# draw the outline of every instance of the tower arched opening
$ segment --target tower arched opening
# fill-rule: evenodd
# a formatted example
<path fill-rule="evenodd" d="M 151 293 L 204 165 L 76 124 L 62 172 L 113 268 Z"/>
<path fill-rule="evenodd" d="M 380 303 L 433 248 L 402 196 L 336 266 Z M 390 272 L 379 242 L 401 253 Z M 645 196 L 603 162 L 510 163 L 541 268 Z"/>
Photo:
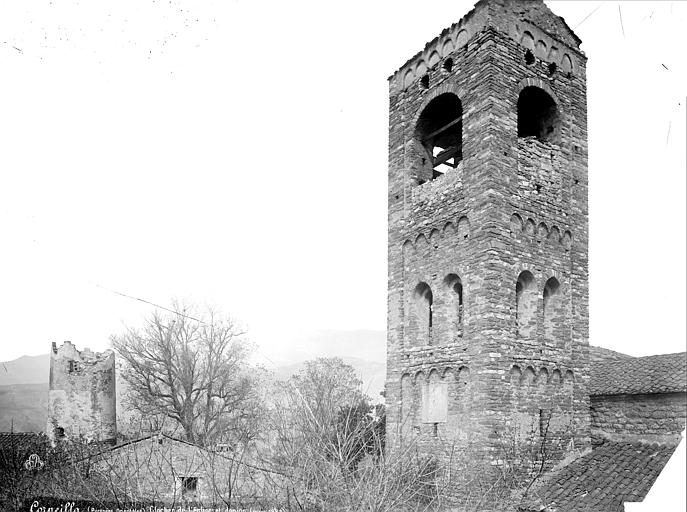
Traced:
<path fill-rule="evenodd" d="M 422 183 L 437 178 L 449 170 L 457 167 L 462 158 L 462 120 L 463 110 L 461 100 L 453 93 L 444 93 L 433 99 L 426 107 L 420 116 L 415 129 L 415 142 L 420 148 L 420 161 L 418 165 L 418 182 Z"/>
<path fill-rule="evenodd" d="M 541 88 L 534 86 L 527 86 L 520 93 L 517 105 L 518 121 L 518 137 L 535 137 L 539 140 L 546 141 L 557 141 L 559 133 L 560 118 L 557 105 L 553 98 Z"/>

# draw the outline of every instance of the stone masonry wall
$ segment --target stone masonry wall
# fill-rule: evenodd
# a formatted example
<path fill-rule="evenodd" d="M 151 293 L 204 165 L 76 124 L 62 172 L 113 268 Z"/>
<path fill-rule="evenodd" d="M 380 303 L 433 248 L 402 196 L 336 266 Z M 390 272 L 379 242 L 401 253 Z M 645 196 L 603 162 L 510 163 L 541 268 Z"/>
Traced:
<path fill-rule="evenodd" d="M 71 342 L 67 341 L 58 348 L 54 342 L 50 355 L 50 367 L 47 434 L 52 443 L 61 438 L 80 438 L 87 441 L 113 441 L 116 437 L 116 402 L 115 359 L 114 352 L 95 353 L 87 349 L 79 352 Z"/>
<path fill-rule="evenodd" d="M 567 44 L 529 22 L 528 13 L 516 16 L 499 1 L 482 1 L 460 22 L 449 29 L 390 78 L 389 185 L 389 263 L 387 393 L 387 436 L 391 447 L 413 440 L 424 452 L 440 455 L 447 446 L 469 443 L 494 465 L 500 463 L 506 443 L 535 448 L 542 436 L 542 427 L 557 447 L 585 449 L 590 443 L 588 381 L 587 167 L 585 58 L 568 39 Z M 462 103 L 462 162 L 430 182 L 421 180 L 416 127 L 420 115 L 432 100 L 443 94 L 455 94 Z M 518 137 L 518 96 L 524 87 L 538 87 L 556 101 L 560 120 L 554 141 Z M 523 315 L 522 297 L 528 298 L 529 330 L 518 330 L 518 315 Z M 421 81 L 415 68 L 412 81 L 406 79 L 408 69 L 427 53 Z M 523 272 L 528 272 L 528 293 L 519 296 L 515 285 Z M 462 284 L 462 305 L 457 297 L 456 278 Z M 449 44 L 444 42 L 463 30 L 467 33 Z M 534 61 L 528 64 L 525 54 L 532 46 Z M 562 55 L 568 55 L 572 65 L 560 66 Z M 539 9 L 541 2 L 524 2 Z M 436 46 L 442 51 L 430 59 Z"/>
<path fill-rule="evenodd" d="M 683 393 L 664 393 L 660 394 L 612 395 L 599 395 L 591 397 L 591 411 L 592 427 L 596 443 L 605 437 L 616 438 L 639 438 L 643 439 L 679 435 L 685 427 L 685 423 L 687 416 L 687 395 Z"/>

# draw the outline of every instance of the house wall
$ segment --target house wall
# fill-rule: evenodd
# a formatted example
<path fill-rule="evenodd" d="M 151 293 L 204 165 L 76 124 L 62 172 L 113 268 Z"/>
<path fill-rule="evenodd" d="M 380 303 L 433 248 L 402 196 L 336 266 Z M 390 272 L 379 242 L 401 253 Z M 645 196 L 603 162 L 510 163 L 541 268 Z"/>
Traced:
<path fill-rule="evenodd" d="M 190 503 L 206 505 L 226 505 L 228 500 L 233 500 L 233 505 L 253 502 L 264 494 L 266 487 L 265 474 L 246 465 L 233 460 L 230 454 L 212 451 L 162 435 L 119 446 L 98 456 L 94 466 L 110 483 L 118 499 L 125 501 L 133 497 L 139 501 L 163 503 L 169 506 L 176 506 Z M 184 479 L 197 478 L 195 492 L 184 489 Z"/>
<path fill-rule="evenodd" d="M 601 440 L 604 436 L 639 437 L 661 437 L 679 435 L 685 427 L 687 415 L 687 393 L 674 393 L 641 394 L 633 395 L 597 395 L 591 397 L 591 410 L 592 428 L 595 433 L 595 442 Z"/>

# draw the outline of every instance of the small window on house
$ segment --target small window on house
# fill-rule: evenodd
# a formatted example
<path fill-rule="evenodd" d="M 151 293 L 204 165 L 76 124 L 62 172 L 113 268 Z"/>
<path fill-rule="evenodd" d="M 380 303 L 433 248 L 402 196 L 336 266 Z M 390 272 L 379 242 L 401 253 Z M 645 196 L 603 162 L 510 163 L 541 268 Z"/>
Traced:
<path fill-rule="evenodd" d="M 69 370 L 68 368 L 69 373 L 78 372 L 80 368 L 78 362 L 73 360 L 70 360 L 69 363 Z"/>
<path fill-rule="evenodd" d="M 198 483 L 198 477 L 181 477 L 182 489 L 182 496 L 188 496 L 195 495 L 197 491 Z"/>
<path fill-rule="evenodd" d="M 517 105 L 518 119 L 518 137 L 535 137 L 540 140 L 547 141 L 557 140 L 559 128 L 559 116 L 556 104 L 552 97 L 542 89 L 534 86 L 529 86 L 524 88 L 520 94 Z"/>
<path fill-rule="evenodd" d="M 421 155 L 418 160 L 418 181 L 429 181 L 442 175 L 447 171 L 457 167 L 462 158 L 462 118 L 463 112 L 461 100 L 453 93 L 445 93 L 436 97 L 429 103 L 420 116 L 415 132 L 415 142 Z"/>
<path fill-rule="evenodd" d="M 533 54 L 528 48 L 525 53 L 525 61 L 527 65 L 532 65 L 535 61 L 535 59 Z"/>
<path fill-rule="evenodd" d="M 428 89 L 429 87 L 429 76 L 430 75 L 426 74 L 420 78 L 420 87 L 423 89 Z"/>
<path fill-rule="evenodd" d="M 443 66 L 444 68 L 447 72 L 451 72 L 453 67 L 453 59 L 451 58 L 447 58 L 449 59 L 446 59 Z"/>
<path fill-rule="evenodd" d="M 64 438 L 65 436 L 65 431 L 63 427 L 58 427 L 60 426 L 54 428 L 56 429 L 54 431 L 56 439 L 57 438 Z"/>

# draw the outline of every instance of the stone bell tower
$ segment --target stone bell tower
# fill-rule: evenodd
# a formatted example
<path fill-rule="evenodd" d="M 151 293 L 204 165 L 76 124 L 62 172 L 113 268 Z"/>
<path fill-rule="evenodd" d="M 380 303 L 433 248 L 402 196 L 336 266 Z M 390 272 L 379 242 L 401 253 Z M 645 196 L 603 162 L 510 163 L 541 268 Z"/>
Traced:
<path fill-rule="evenodd" d="M 469 13 L 430 42 L 390 77 L 388 240 L 387 441 L 390 450 L 412 445 L 422 454 L 446 458 L 449 451 L 469 447 L 489 466 L 499 466 L 513 447 L 535 455 L 544 441 L 551 464 L 571 449 L 586 449 L 590 444 L 588 393 L 588 256 L 586 58 L 579 48 L 580 38 L 540 0 L 480 0 Z"/>

